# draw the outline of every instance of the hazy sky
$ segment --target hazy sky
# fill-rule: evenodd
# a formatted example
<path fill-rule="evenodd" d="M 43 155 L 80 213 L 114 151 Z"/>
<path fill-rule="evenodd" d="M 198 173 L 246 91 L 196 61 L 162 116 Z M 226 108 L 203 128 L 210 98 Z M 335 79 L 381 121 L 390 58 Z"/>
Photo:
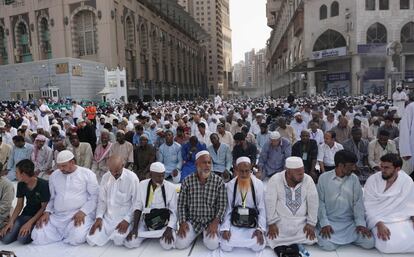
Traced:
<path fill-rule="evenodd" d="M 236 63 L 244 59 L 244 53 L 254 48 L 258 50 L 265 47 L 266 41 L 269 37 L 271 29 L 267 27 L 266 10 L 266 0 L 230 0 L 230 14 L 232 34 L 232 41 L 233 63 Z"/>

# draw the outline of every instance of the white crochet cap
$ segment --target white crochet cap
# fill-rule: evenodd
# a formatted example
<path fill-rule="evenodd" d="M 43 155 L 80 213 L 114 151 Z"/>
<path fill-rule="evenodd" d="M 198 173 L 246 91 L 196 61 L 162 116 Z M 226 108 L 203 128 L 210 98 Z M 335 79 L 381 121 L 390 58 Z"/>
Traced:
<path fill-rule="evenodd" d="M 57 157 L 56 162 L 58 164 L 62 164 L 68 162 L 73 159 L 74 159 L 74 155 L 71 151 L 67 150 L 64 150 L 60 152 Z"/>
<path fill-rule="evenodd" d="M 151 172 L 160 173 L 164 173 L 166 169 L 165 168 L 164 164 L 160 162 L 155 162 L 150 165 L 150 170 Z"/>
<path fill-rule="evenodd" d="M 236 161 L 236 165 L 239 165 L 241 163 L 247 163 L 251 164 L 251 162 L 250 158 L 246 157 L 239 157 Z"/>
<path fill-rule="evenodd" d="M 206 155 L 210 155 L 210 153 L 208 151 L 204 150 L 199 152 L 196 154 L 196 160 L 198 160 L 201 156 Z"/>
<path fill-rule="evenodd" d="M 289 157 L 286 159 L 285 166 L 288 169 L 297 169 L 303 167 L 304 167 L 304 165 L 302 159 L 298 157 Z"/>

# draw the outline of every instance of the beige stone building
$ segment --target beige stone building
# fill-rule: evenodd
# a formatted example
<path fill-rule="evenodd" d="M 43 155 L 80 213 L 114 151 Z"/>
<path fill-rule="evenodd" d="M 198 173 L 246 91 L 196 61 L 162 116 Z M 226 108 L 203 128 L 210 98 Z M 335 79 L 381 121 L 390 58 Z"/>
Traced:
<path fill-rule="evenodd" d="M 414 0 L 314 0 L 310 1 L 298 0 L 267 0 L 267 7 L 268 26 L 273 29 L 267 48 L 267 70 L 272 89 L 274 95 L 286 95 L 290 91 L 300 94 L 312 95 L 318 93 L 325 93 L 331 95 L 389 94 L 392 92 L 397 81 L 403 80 L 414 87 Z"/>
<path fill-rule="evenodd" d="M 205 30 L 174 0 L 61 0 L 14 0 L 12 4 L 5 6 L 5 0 L 0 0 L 0 72 L 5 66 L 67 57 L 103 63 L 107 68 L 125 67 L 127 74 L 128 96 L 133 99 L 142 98 L 162 98 L 169 99 L 179 97 L 189 98 L 200 95 L 207 95 L 207 50 L 199 43 L 209 37 Z"/>
<path fill-rule="evenodd" d="M 226 97 L 232 89 L 232 49 L 230 19 L 229 0 L 178 0 L 179 4 L 181 4 L 188 13 L 193 16 L 198 23 L 209 33 L 210 37 L 204 44 L 208 50 L 207 59 L 208 85 L 209 86 L 210 94 L 219 93 Z"/>

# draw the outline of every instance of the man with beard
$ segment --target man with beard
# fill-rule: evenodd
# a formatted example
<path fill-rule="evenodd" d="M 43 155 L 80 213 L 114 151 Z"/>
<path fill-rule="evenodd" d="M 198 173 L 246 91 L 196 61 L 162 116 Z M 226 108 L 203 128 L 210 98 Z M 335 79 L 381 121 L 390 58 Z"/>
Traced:
<path fill-rule="evenodd" d="M 375 171 L 380 171 L 380 158 L 385 155 L 390 153 L 394 153 L 396 154 L 398 153 L 395 142 L 394 141 L 389 139 L 389 132 L 384 130 L 378 133 L 378 138 L 370 142 L 368 146 L 368 161 L 371 168 Z"/>
<path fill-rule="evenodd" d="M 38 135 L 35 140 L 34 145 L 34 147 L 31 155 L 31 159 L 33 162 L 35 166 L 34 170 L 36 175 L 40 178 L 46 179 L 47 180 L 50 175 L 53 171 L 52 169 L 53 155 L 53 150 L 45 144 L 45 143 L 47 139 L 46 137 L 42 135 Z"/>
<path fill-rule="evenodd" d="M 269 178 L 274 174 L 282 171 L 285 166 L 285 162 L 286 158 L 290 157 L 291 153 L 292 147 L 290 143 L 287 139 L 282 137 L 277 131 L 270 132 L 270 140 L 264 145 L 259 157 L 259 161 L 258 166 L 262 176 L 262 179 Z"/>
<path fill-rule="evenodd" d="M 196 159 L 196 154 L 201 151 L 206 150 L 206 145 L 199 142 L 196 136 L 192 136 L 191 138 L 190 136 L 189 142 L 182 146 L 182 150 L 181 151 L 183 163 L 180 182 L 181 182 L 188 176 L 194 173 L 196 169 L 195 163 Z"/>
<path fill-rule="evenodd" d="M 219 123 L 217 126 L 217 131 L 219 138 L 220 142 L 228 145 L 231 151 L 233 150 L 234 144 L 234 140 L 232 134 L 228 131 L 225 130 L 225 126 L 223 123 Z"/>
<path fill-rule="evenodd" d="M 333 128 L 332 131 L 334 131 L 336 134 L 336 142 L 340 143 L 338 144 L 343 144 L 344 141 L 350 138 L 351 134 L 351 128 L 349 125 L 348 119 L 344 116 L 339 117 L 339 121 L 338 125 Z"/>
<path fill-rule="evenodd" d="M 146 134 L 142 134 L 140 138 L 140 144 L 134 148 L 134 171 L 140 180 L 144 180 L 148 178 L 149 178 L 150 166 L 152 163 L 156 161 L 156 150 L 152 145 L 148 144 L 148 137 Z"/>
<path fill-rule="evenodd" d="M 375 238 L 375 246 L 380 252 L 387 253 L 414 253 L 414 225 L 414 185 L 412 179 L 401 169 L 402 165 L 402 159 L 396 154 L 387 154 L 382 156 L 380 165 L 381 171 L 369 177 L 365 185 L 364 198 L 368 228 L 372 230 Z"/>
<path fill-rule="evenodd" d="M 175 185 L 165 180 L 165 168 L 163 164 L 159 162 L 153 162 L 150 167 L 150 178 L 141 182 L 138 188 L 137 199 L 133 207 L 134 209 L 132 227 L 127 237 L 124 241 L 124 245 L 129 248 L 138 248 L 146 238 L 160 238 L 160 244 L 163 249 L 168 250 L 172 249 L 176 240 L 177 214 L 177 194 Z"/>
<path fill-rule="evenodd" d="M 300 112 L 298 112 L 294 114 L 294 120 L 292 120 L 290 126 L 293 127 L 295 135 L 295 141 L 298 140 L 300 140 L 300 135 L 302 130 L 307 130 L 307 123 L 304 121 Z M 294 143 L 292 140 L 292 144 Z"/>
<path fill-rule="evenodd" d="M 128 169 L 131 167 L 134 161 L 134 152 L 133 145 L 125 140 L 125 132 L 121 130 L 118 130 L 116 134 L 116 141 L 112 146 L 111 150 L 110 155 L 115 154 L 120 155 L 123 159 L 123 163 L 125 168 Z"/>
<path fill-rule="evenodd" d="M 92 171 L 96 174 L 98 182 L 100 183 L 104 174 L 108 171 L 108 161 L 110 156 L 110 152 L 113 144 L 109 141 L 110 139 L 110 132 L 105 129 L 104 128 L 101 132 L 100 141 L 101 142 L 97 147 L 94 154 L 92 166 Z"/>
<path fill-rule="evenodd" d="M 257 141 L 258 151 L 262 151 L 261 150 L 266 142 L 267 143 L 270 139 L 270 134 L 268 131 L 268 125 L 265 123 L 261 123 L 260 126 L 260 132 L 261 133 L 257 134 Z"/>
<path fill-rule="evenodd" d="M 25 143 L 24 137 L 20 136 L 15 136 L 14 135 L 13 140 L 14 145 L 10 154 L 10 157 L 7 163 L 7 178 L 13 182 L 16 178 L 16 170 L 15 172 L 16 167 L 15 167 L 18 162 L 25 159 L 31 159 L 31 155 L 34 147 L 31 144 Z"/>
<path fill-rule="evenodd" d="M 356 170 L 357 157 L 353 152 L 345 150 L 340 150 L 335 155 L 335 170 L 326 172 L 320 176 L 317 187 L 319 198 L 319 204 L 317 234 L 319 246 L 324 250 L 329 251 L 333 251 L 342 245 L 353 244 L 361 247 L 365 249 L 370 249 L 374 247 L 374 240 L 369 229 L 366 227 L 365 214 L 365 210 L 363 202 L 363 192 L 358 177 L 352 172 Z"/>
<path fill-rule="evenodd" d="M 70 140 L 71 146 L 68 147 L 68 151 L 69 150 L 74 154 L 78 165 L 85 168 L 90 169 L 92 165 L 93 156 L 92 149 L 89 143 L 84 142 L 80 142 L 77 134 L 71 134 L 69 138 Z"/>
<path fill-rule="evenodd" d="M 225 184 L 221 178 L 212 172 L 212 162 L 208 151 L 204 150 L 196 154 L 196 162 L 197 172 L 192 174 L 184 180 L 181 186 L 181 190 L 178 201 L 178 213 L 179 229 L 177 235 L 176 248 L 180 249 L 184 249 L 189 247 L 194 239 L 201 233 L 203 233 L 203 241 L 205 246 L 212 251 L 219 247 L 219 227 L 220 223 L 223 219 L 226 210 L 227 202 L 227 196 Z"/>
<path fill-rule="evenodd" d="M 78 245 L 85 242 L 88 231 L 93 223 L 98 195 L 98 185 L 95 174 L 91 170 L 76 165 L 75 157 L 73 153 L 66 149 L 58 154 L 57 160 L 58 168 L 49 178 L 50 200 L 43 215 L 37 221 L 36 226 L 32 232 L 32 237 L 34 245 L 45 245 L 61 241 L 73 245 Z"/>
<path fill-rule="evenodd" d="M 97 206 L 95 223 L 92 226 L 86 238 L 86 240 L 90 246 L 103 246 L 111 240 L 118 246 L 123 245 L 123 243 L 128 234 L 129 227 L 132 219 L 133 207 L 136 201 L 139 181 L 136 175 L 132 171 L 128 170 L 123 167 L 123 160 L 120 156 L 114 155 L 108 159 L 108 166 L 109 172 L 103 175 L 101 184 L 99 190 L 99 194 Z"/>
<path fill-rule="evenodd" d="M 256 252 L 262 251 L 265 247 L 264 236 L 266 229 L 266 217 L 264 197 L 264 184 L 252 174 L 251 163 L 249 157 L 239 157 L 236 162 L 235 173 L 237 173 L 237 177 L 230 181 L 227 185 L 227 196 L 228 200 L 227 209 L 223 222 L 220 228 L 222 237 L 220 244 L 222 250 L 228 252 L 232 251 L 234 247 L 248 248 Z"/>
<path fill-rule="evenodd" d="M 234 136 L 234 140 L 235 144 L 232 152 L 233 158 L 233 163 L 235 163 L 238 158 L 241 157 L 246 156 L 244 157 L 249 157 L 251 161 L 251 163 L 256 164 L 257 157 L 257 153 L 258 153 L 256 145 L 250 143 L 246 141 L 245 136 L 244 134 L 240 132 L 241 133 L 236 133 Z"/>
<path fill-rule="evenodd" d="M 286 159 L 286 170 L 275 174 L 269 181 L 265 195 L 266 210 L 268 229 L 268 244 L 275 252 L 277 256 L 281 257 L 281 254 L 289 250 L 299 254 L 298 244 L 306 244 L 310 245 L 316 243 L 315 226 L 317 222 L 318 202 L 318 197 L 315 185 L 311 177 L 304 173 L 304 167 L 302 159 L 298 157 L 290 157 Z"/>
<path fill-rule="evenodd" d="M 371 174 L 368 164 L 368 148 L 369 142 L 362 138 L 362 130 L 358 127 L 353 127 L 351 130 L 351 138 L 345 141 L 343 145 L 344 149 L 354 153 L 357 157 L 357 169 L 356 171 L 361 183 L 364 184 L 366 180 Z"/>
<path fill-rule="evenodd" d="M 166 131 L 166 142 L 160 146 L 157 157 L 158 161 L 164 164 L 166 169 L 166 178 L 171 177 L 174 183 L 179 183 L 182 165 L 181 145 L 174 141 L 173 131 Z"/>
<path fill-rule="evenodd" d="M 317 180 L 317 175 L 315 171 L 315 168 L 317 160 L 318 150 L 318 146 L 316 141 L 312 139 L 310 139 L 310 132 L 305 130 L 304 129 L 301 133 L 301 140 L 296 142 L 293 146 L 292 149 L 292 156 L 296 156 L 302 158 L 302 159 L 304 163 L 305 173 L 311 176 L 316 183 Z"/>

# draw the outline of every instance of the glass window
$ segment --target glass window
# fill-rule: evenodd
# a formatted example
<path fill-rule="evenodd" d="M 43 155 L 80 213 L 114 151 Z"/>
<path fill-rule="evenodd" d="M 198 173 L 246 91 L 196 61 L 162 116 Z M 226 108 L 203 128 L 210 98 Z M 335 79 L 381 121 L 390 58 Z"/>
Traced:
<path fill-rule="evenodd" d="M 365 0 L 365 4 L 366 10 L 374 10 L 376 9 L 376 5 L 375 1 L 377 0 Z"/>
<path fill-rule="evenodd" d="M 77 35 L 77 39 L 79 54 L 79 56 L 91 55 L 96 54 L 97 47 L 96 45 L 95 22 L 95 17 L 93 12 L 84 10 L 75 15 L 75 23 Z"/>
<path fill-rule="evenodd" d="M 326 19 L 327 17 L 327 7 L 326 5 L 322 5 L 320 8 L 320 20 Z"/>
<path fill-rule="evenodd" d="M 367 33 L 367 42 L 368 44 L 381 43 L 387 43 L 387 31 L 384 25 L 383 25 L 379 23 L 374 23 L 376 24 L 371 25 L 368 30 Z"/>
<path fill-rule="evenodd" d="M 339 32 L 332 30 L 328 30 L 322 34 L 316 41 L 314 46 L 313 51 L 319 51 L 329 49 L 337 48 L 346 46 L 346 41 L 344 37 Z"/>
<path fill-rule="evenodd" d="M 339 15 L 339 3 L 335 1 L 335 3 L 334 1 L 331 5 L 331 17 L 334 17 Z"/>
<path fill-rule="evenodd" d="M 379 10 L 389 10 L 389 0 L 379 0 Z"/>
<path fill-rule="evenodd" d="M 410 9 L 410 0 L 400 0 L 400 9 Z"/>
<path fill-rule="evenodd" d="M 402 28 L 401 33 L 401 43 L 414 43 L 414 22 L 409 22 Z"/>

